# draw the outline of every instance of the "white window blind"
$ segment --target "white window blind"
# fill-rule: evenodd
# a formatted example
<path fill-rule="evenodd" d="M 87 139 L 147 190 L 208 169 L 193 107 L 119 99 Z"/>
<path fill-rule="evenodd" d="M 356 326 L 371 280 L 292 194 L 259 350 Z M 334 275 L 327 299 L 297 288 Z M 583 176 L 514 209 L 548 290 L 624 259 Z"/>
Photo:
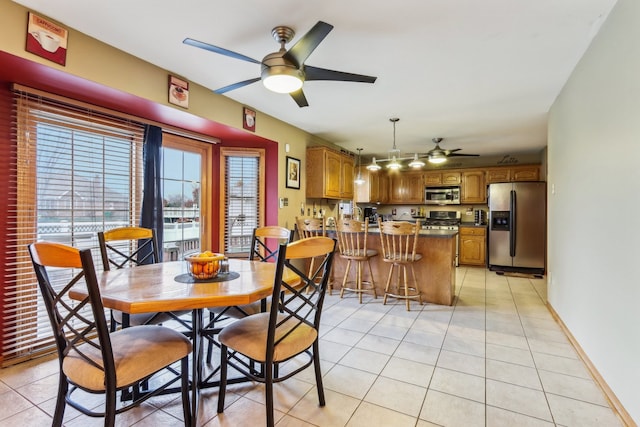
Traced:
<path fill-rule="evenodd" d="M 264 151 L 253 149 L 246 150 L 221 148 L 221 157 L 223 162 L 224 190 L 223 188 L 224 213 L 222 219 L 224 234 L 224 253 L 233 256 L 248 256 L 250 249 L 251 240 L 253 229 L 263 224 L 264 196 Z"/>
<path fill-rule="evenodd" d="M 98 270 L 102 270 L 96 233 L 102 230 L 128 225 L 138 225 L 142 193 L 142 158 L 143 126 L 137 123 L 92 110 L 83 105 L 68 103 L 24 90 L 16 90 L 14 98 L 12 141 L 16 148 L 15 188 L 11 189 L 8 224 L 12 238 L 6 246 L 8 264 L 4 272 L 4 295 L 2 359 L 4 365 L 21 361 L 54 349 L 54 344 L 45 307 L 40 299 L 36 281 L 26 246 L 37 239 L 67 244 L 81 249 L 90 248 L 94 251 L 94 262 Z M 71 272 L 57 272 L 55 280 L 65 284 Z"/>

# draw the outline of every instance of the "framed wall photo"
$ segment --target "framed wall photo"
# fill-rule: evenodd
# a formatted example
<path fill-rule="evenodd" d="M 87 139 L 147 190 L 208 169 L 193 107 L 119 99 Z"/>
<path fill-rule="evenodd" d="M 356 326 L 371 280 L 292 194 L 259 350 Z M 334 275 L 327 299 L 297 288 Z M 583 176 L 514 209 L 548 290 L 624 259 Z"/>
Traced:
<path fill-rule="evenodd" d="M 286 187 L 289 188 L 300 189 L 300 160 L 292 157 L 286 156 Z"/>
<path fill-rule="evenodd" d="M 250 131 L 255 132 L 256 122 L 256 112 L 246 107 L 243 107 L 243 128 Z"/>
<path fill-rule="evenodd" d="M 30 12 L 28 12 L 28 19 L 26 45 L 26 51 L 64 66 L 66 65 L 66 59 L 68 31 L 64 28 Z"/>
<path fill-rule="evenodd" d="M 184 108 L 188 108 L 189 104 L 189 84 L 188 82 L 173 76 L 169 76 L 169 92 L 168 94 L 169 102 Z"/>

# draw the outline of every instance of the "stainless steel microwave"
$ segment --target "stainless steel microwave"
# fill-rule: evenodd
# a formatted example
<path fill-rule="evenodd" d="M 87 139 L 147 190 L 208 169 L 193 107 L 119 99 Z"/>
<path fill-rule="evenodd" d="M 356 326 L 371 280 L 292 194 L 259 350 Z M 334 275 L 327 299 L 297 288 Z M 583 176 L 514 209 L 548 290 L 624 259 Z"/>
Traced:
<path fill-rule="evenodd" d="M 426 204 L 431 205 L 445 205 L 460 204 L 460 186 L 451 186 L 447 187 L 425 187 L 425 200 Z"/>

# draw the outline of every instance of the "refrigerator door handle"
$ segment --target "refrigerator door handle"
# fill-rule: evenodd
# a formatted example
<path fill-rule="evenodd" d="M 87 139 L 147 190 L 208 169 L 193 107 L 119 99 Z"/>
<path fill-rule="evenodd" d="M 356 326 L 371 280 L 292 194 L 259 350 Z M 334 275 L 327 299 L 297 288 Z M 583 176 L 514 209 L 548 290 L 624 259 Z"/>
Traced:
<path fill-rule="evenodd" d="M 515 231 L 516 229 L 515 224 L 517 219 L 516 204 L 516 194 L 515 190 L 510 190 L 510 215 L 511 217 L 509 223 L 509 236 L 510 256 L 513 257 L 515 256 L 516 240 L 516 235 Z"/>

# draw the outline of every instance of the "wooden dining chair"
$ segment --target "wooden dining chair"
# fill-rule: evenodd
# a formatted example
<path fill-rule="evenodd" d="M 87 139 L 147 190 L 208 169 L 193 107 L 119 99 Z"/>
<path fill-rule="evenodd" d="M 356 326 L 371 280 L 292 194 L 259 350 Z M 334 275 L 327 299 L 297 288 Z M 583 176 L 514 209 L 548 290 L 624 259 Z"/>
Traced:
<path fill-rule="evenodd" d="M 160 262 L 158 244 L 154 228 L 130 227 L 121 227 L 105 231 L 97 232 L 104 271 L 109 271 L 113 265 L 116 269 L 131 267 Z M 124 328 L 132 325 L 161 324 L 170 320 L 175 320 L 190 329 L 189 323 L 179 317 L 191 312 L 169 312 L 130 314 L 115 310 L 111 310 L 111 331 L 116 330 L 119 324 Z"/>
<path fill-rule="evenodd" d="M 274 425 L 274 408 L 273 384 L 288 379 L 313 364 L 318 397 L 320 406 L 325 406 L 325 401 L 319 355 L 319 330 L 323 304 L 328 282 L 328 273 L 331 267 L 337 240 L 326 237 L 311 237 L 280 245 L 276 266 L 273 289 L 271 298 L 273 302 L 268 312 L 255 314 L 236 321 L 223 328 L 218 337 L 221 345 L 220 386 L 218 398 L 218 414 L 224 411 L 228 367 L 230 366 L 250 379 L 265 384 L 266 406 L 266 424 L 270 427 Z M 284 268 L 288 268 L 300 276 L 301 282 L 296 285 L 290 285 L 282 280 Z M 310 275 L 305 268 L 299 269 L 299 261 L 312 258 L 317 258 L 317 267 Z M 284 362 L 297 357 L 305 356 L 293 363 L 280 366 Z M 263 368 L 259 371 L 253 369 L 254 364 Z M 282 371 L 291 366 L 291 370 Z"/>
<path fill-rule="evenodd" d="M 56 403 L 52 426 L 62 426 L 66 404 L 91 417 L 105 417 L 104 426 L 114 426 L 116 415 L 137 406 L 146 399 L 156 395 L 177 381 L 181 381 L 182 402 L 185 425 L 191 425 L 188 360 L 192 348 L 190 340 L 180 332 L 159 325 L 136 326 L 109 333 L 90 249 L 81 250 L 61 244 L 46 242 L 38 242 L 29 245 L 29 251 L 39 286 L 55 338 L 60 370 Z M 135 396 L 134 400 L 123 406 L 116 407 L 117 394 L 145 380 L 155 387 L 145 394 Z M 73 396 L 79 389 L 89 393 L 102 393 L 105 397 L 104 411 L 85 407 Z M 81 301 L 71 301 L 69 294 L 73 287 L 86 286 L 88 296 Z M 180 361 L 179 371 L 174 365 Z"/>
<path fill-rule="evenodd" d="M 295 217 L 296 224 L 296 228 L 300 239 L 312 237 L 325 236 L 327 231 L 326 222 L 324 217 L 319 218 L 311 217 Z M 308 267 L 310 271 L 314 269 L 315 259 L 310 259 Z M 333 288 L 330 277 L 328 287 L 329 296 L 331 294 Z"/>
<path fill-rule="evenodd" d="M 362 303 L 362 293 L 372 293 L 374 298 L 377 298 L 374 276 L 371 267 L 370 260 L 379 254 L 376 250 L 371 249 L 367 246 L 368 240 L 368 221 L 364 222 L 351 219 L 341 219 L 336 222 L 336 232 L 338 240 L 339 257 L 347 261 L 339 297 L 343 298 L 345 291 L 353 292 L 358 294 L 359 302 Z M 363 267 L 366 263 L 370 280 L 363 280 Z M 352 265 L 355 266 L 355 279 L 350 281 L 348 279 Z"/>
<path fill-rule="evenodd" d="M 251 249 L 249 257 L 250 261 L 273 262 L 277 260 L 278 251 L 281 243 L 290 243 L 294 235 L 293 230 L 278 226 L 265 226 L 255 228 L 252 234 Z M 267 311 L 270 306 L 270 298 L 253 303 L 239 306 L 221 307 L 217 307 L 209 308 L 209 323 L 208 328 L 214 328 L 214 325 L 228 319 L 240 319 L 249 315 Z M 213 340 L 209 340 L 207 352 L 207 363 L 211 362 L 214 344 Z"/>
<path fill-rule="evenodd" d="M 390 264 L 390 267 L 384 293 L 383 304 L 386 304 L 388 297 L 405 300 L 407 311 L 410 311 L 410 301 L 414 299 L 422 303 L 422 298 L 415 273 L 414 264 L 422 258 L 421 254 L 416 253 L 417 241 L 420 229 L 420 221 L 413 223 L 402 221 L 383 221 L 378 219 L 381 243 L 383 254 L 383 262 Z M 409 266 L 412 280 L 410 281 L 407 272 Z M 397 275 L 395 282 L 391 281 L 395 271 Z"/>

